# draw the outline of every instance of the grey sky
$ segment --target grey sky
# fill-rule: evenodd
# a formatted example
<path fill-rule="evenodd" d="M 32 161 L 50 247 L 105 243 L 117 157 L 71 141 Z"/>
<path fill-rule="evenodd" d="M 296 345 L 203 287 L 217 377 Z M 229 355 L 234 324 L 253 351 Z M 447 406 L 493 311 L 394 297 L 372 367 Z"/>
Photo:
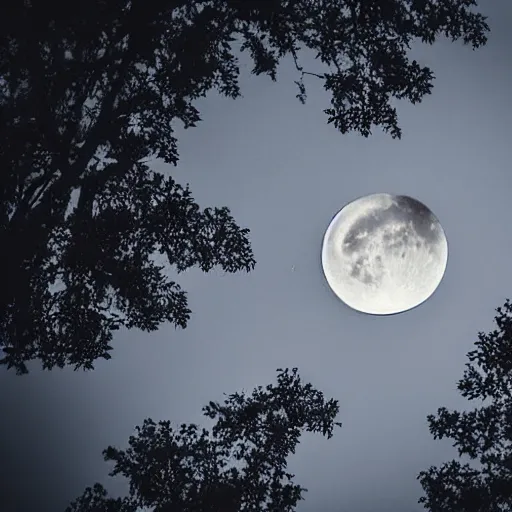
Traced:
<path fill-rule="evenodd" d="M 181 163 L 171 171 L 179 183 L 188 183 L 201 206 L 228 205 L 240 225 L 250 227 L 257 268 L 250 274 L 227 275 L 190 271 L 179 280 L 188 293 L 193 315 L 188 328 L 181 332 L 165 326 L 157 333 L 123 332 L 117 336 L 112 361 L 99 363 L 93 373 L 74 373 L 69 369 L 42 374 L 37 368 L 24 378 L 0 371 L 2 419 L 0 423 L 0 501 L 11 500 L 5 512 L 59 511 L 94 481 L 109 482 L 101 451 L 110 444 L 124 446 L 135 425 L 147 417 L 182 422 L 203 422 L 201 407 L 210 400 L 222 400 L 222 394 L 273 382 L 276 368 L 297 366 L 303 378 L 340 401 L 342 427 L 330 441 L 305 435 L 290 465 L 298 483 L 310 489 L 298 512 L 416 512 L 420 488 L 415 479 L 419 471 L 453 457 L 451 444 L 432 440 L 425 419 L 440 406 L 465 407 L 454 386 L 478 331 L 491 329 L 494 310 L 512 290 L 510 209 L 512 134 L 510 98 L 512 71 L 510 60 L 512 4 L 506 0 L 481 2 L 493 30 L 488 46 L 476 52 L 447 42 L 415 50 L 421 62 L 432 66 L 437 77 L 433 94 L 419 106 L 401 105 L 399 111 L 404 137 L 398 142 L 377 131 L 368 140 L 356 135 L 341 136 L 327 121 L 321 110 L 328 106 L 328 96 L 312 79 L 306 107 L 297 102 L 292 65 L 282 65 L 278 83 L 245 75 L 243 83 L 244 98 L 234 101 L 212 96 L 200 104 L 203 120 L 199 127 L 183 132 L 180 138 Z M 376 191 L 411 195 L 427 205 L 441 221 L 449 242 L 449 263 L 441 286 L 429 301 L 408 313 L 389 317 L 364 316 L 346 308 L 330 291 L 320 268 L 321 239 L 331 218 L 347 201 Z"/>

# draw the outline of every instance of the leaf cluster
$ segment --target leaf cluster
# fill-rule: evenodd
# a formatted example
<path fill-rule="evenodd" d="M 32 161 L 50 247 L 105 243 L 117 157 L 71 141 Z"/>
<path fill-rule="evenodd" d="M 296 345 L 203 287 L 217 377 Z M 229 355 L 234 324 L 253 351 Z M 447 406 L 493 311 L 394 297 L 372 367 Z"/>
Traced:
<path fill-rule="evenodd" d="M 294 475 L 287 471 L 287 457 L 294 452 L 303 431 L 319 433 L 328 438 L 332 437 L 334 428 L 342 425 L 334 420 L 339 412 L 338 402 L 333 399 L 326 400 L 323 394 L 310 384 L 304 384 L 295 369 L 278 369 L 277 385 L 270 384 L 265 388 L 257 387 L 249 397 L 242 393 L 235 393 L 228 396 L 223 404 L 211 402 L 203 408 L 204 415 L 216 421 L 211 432 L 194 424 L 184 424 L 175 430 L 169 421 L 145 420 L 130 439 L 126 450 L 110 447 L 104 451 L 104 459 L 115 464 L 110 476 L 121 475 L 128 479 L 130 491 L 127 497 L 117 500 L 108 497 L 106 490 L 99 484 L 87 489 L 84 494 L 70 505 L 66 512 L 88 512 L 97 511 L 134 512 L 141 507 L 147 507 L 157 512 L 171 511 L 176 512 L 292 512 L 306 489 L 293 483 Z"/>
<path fill-rule="evenodd" d="M 503 306 L 498 308 L 495 318 L 497 328 L 487 334 L 480 332 L 474 349 L 467 354 L 468 361 L 463 377 L 458 383 L 458 388 L 462 396 L 471 401 L 479 401 L 479 406 L 469 412 L 449 411 L 446 407 L 439 408 L 436 415 L 428 415 L 429 429 L 435 439 L 447 438 L 452 440 L 460 457 L 469 457 L 471 464 L 454 460 L 420 473 L 419 478 L 425 494 L 420 500 L 430 512 L 512 512 L 512 304 L 508 299 Z"/>

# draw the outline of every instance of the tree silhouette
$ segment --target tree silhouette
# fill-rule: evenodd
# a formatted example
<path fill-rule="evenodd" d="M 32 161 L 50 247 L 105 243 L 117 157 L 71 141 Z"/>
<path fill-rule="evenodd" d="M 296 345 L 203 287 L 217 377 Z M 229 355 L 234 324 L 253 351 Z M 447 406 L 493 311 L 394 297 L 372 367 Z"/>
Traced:
<path fill-rule="evenodd" d="M 334 421 L 339 411 L 338 402 L 333 399 L 325 400 L 324 395 L 310 384 L 303 384 L 296 368 L 290 369 L 278 369 L 277 385 L 270 384 L 264 389 L 260 386 L 254 389 L 251 396 L 240 393 L 230 394 L 223 404 L 211 402 L 203 408 L 204 416 L 216 420 L 211 432 L 192 424 L 173 429 L 169 421 L 155 422 L 148 418 L 129 440 L 129 448 L 125 450 L 109 447 L 104 452 L 104 459 L 115 463 L 111 476 L 122 475 L 129 480 L 130 490 L 126 498 L 111 499 L 102 485 L 96 484 L 68 507 L 67 512 L 134 512 L 141 507 L 148 507 L 154 512 L 236 512 L 243 510 L 250 512 L 292 512 L 307 489 L 293 483 L 294 475 L 287 472 L 287 457 L 294 452 L 303 431 L 319 433 L 331 439 L 335 427 L 342 424 Z"/>
<path fill-rule="evenodd" d="M 512 305 L 508 299 L 504 305 L 496 310 L 498 314 L 495 318 L 497 329 L 487 334 L 479 333 L 476 348 L 467 354 L 469 361 L 463 376 L 458 385 L 461 395 L 470 400 L 480 400 L 480 406 L 469 412 L 448 411 L 445 407 L 438 409 L 437 416 L 429 415 L 428 420 L 431 432 L 435 439 L 451 438 L 460 456 L 465 456 L 478 464 L 462 463 L 455 460 L 422 472 L 418 478 L 426 494 L 419 499 L 430 512 L 512 512 Z"/>
<path fill-rule="evenodd" d="M 433 72 L 407 56 L 410 45 L 417 40 L 431 45 L 441 35 L 478 47 L 485 44 L 488 27 L 483 16 L 472 12 L 473 0 L 420 1 L 416 0 L 337 0 L 313 1 L 187 0 L 80 0 L 64 5 L 54 0 L 6 1 L 0 8 L 0 244 L 7 259 L 0 271 L 0 344 L 6 355 L 0 362 L 19 373 L 27 372 L 26 362 L 37 358 L 45 369 L 69 365 L 90 370 L 97 358 L 110 358 L 112 333 L 122 327 L 156 330 L 164 321 L 185 328 L 190 315 L 185 292 L 165 275 L 152 256 L 159 253 L 179 272 L 195 266 L 207 271 L 219 265 L 227 272 L 250 271 L 255 265 L 247 229 L 238 228 L 227 207 L 200 209 L 189 192 L 167 175 L 150 170 L 147 163 L 154 157 L 176 166 L 179 157 L 175 129 L 178 122 L 189 129 L 201 120 L 194 102 L 213 90 L 233 99 L 239 97 L 237 50 L 248 53 L 253 63 L 252 73 L 276 80 L 278 63 L 287 56 L 295 61 L 299 101 L 306 101 L 305 78 L 320 79 L 333 98 L 326 117 L 342 134 L 353 130 L 369 137 L 373 126 L 379 126 L 396 139 L 401 135 L 393 100 L 404 99 L 417 104 L 432 89 Z M 317 74 L 304 69 L 300 58 L 302 49 L 312 50 L 326 71 Z"/>

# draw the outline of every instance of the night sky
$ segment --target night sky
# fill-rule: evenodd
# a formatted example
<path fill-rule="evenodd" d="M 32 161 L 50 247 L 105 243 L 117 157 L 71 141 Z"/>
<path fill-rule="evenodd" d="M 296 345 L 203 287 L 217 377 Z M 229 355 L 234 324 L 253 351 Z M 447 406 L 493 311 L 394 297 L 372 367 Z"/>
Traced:
<path fill-rule="evenodd" d="M 433 93 L 417 106 L 399 104 L 402 141 L 394 140 L 377 130 L 368 140 L 354 134 L 344 136 L 327 124 L 322 109 L 329 106 L 329 97 L 314 78 L 307 82 L 309 95 L 305 107 L 296 100 L 295 71 L 288 60 L 281 66 L 277 82 L 250 76 L 248 65 L 242 71 L 243 98 L 233 101 L 213 94 L 199 104 L 203 123 L 179 134 L 181 159 L 177 169 L 155 162 L 155 168 L 169 172 L 182 184 L 188 183 L 201 207 L 228 205 L 240 226 L 249 227 L 257 265 L 253 273 L 229 275 L 191 270 L 178 279 L 187 292 L 193 314 L 186 331 L 164 325 L 157 333 L 121 332 L 116 336 L 112 361 L 98 363 L 94 372 L 74 372 L 70 369 L 42 372 L 36 363 L 27 377 L 0 370 L 0 411 L 0 500 L 2 512 L 62 511 L 87 486 L 99 480 L 116 493 L 125 490 L 122 480 L 110 483 L 101 453 L 109 444 L 124 447 L 135 426 L 147 418 L 171 420 L 174 424 L 205 421 L 200 408 L 211 400 L 223 401 L 223 394 L 274 382 L 277 367 L 298 367 L 301 377 L 341 403 L 339 419 L 343 424 L 331 440 L 306 434 L 289 464 L 297 482 L 309 489 L 297 512 L 412 512 L 424 510 L 416 503 L 422 491 L 416 480 L 417 472 L 456 456 L 449 442 L 433 441 L 425 417 L 441 406 L 463 408 L 469 405 L 457 394 L 456 385 L 478 331 L 491 331 L 494 309 L 512 293 L 511 248 L 512 130 L 510 96 L 512 89 L 511 35 L 512 3 L 507 0 L 481 1 L 481 11 L 488 14 L 492 32 L 487 46 L 477 51 L 446 41 L 414 48 L 415 59 L 432 67 L 437 77 Z M 377 191 L 412 196 L 427 205 L 439 219 L 448 237 L 449 259 L 445 277 L 434 296 L 418 308 L 397 316 L 379 317 L 360 314 L 343 305 L 330 290 L 321 272 L 320 253 L 323 234 L 334 214 L 348 201 Z M 314 71 L 319 65 L 307 57 L 303 67 Z"/>

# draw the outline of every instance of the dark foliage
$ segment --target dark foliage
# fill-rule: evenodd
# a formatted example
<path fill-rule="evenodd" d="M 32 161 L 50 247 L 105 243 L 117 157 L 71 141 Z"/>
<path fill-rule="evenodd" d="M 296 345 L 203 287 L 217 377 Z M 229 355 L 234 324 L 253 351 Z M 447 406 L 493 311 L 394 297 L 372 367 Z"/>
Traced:
<path fill-rule="evenodd" d="M 497 308 L 498 315 L 494 318 L 498 328 L 487 334 L 479 333 L 475 349 L 468 353 L 469 362 L 463 376 L 458 385 L 461 395 L 469 400 L 479 400 L 480 406 L 468 412 L 450 411 L 443 407 L 438 410 L 437 416 L 429 415 L 430 431 L 436 439 L 448 438 L 453 440 L 459 454 L 473 460 L 476 464 L 462 463 L 456 460 L 446 463 L 439 468 L 434 467 L 420 473 L 419 478 L 425 494 L 420 500 L 430 512 L 512 512 L 512 304 L 507 300 L 503 307 Z"/>
<path fill-rule="evenodd" d="M 87 489 L 81 497 L 72 503 L 66 512 L 135 512 L 138 507 L 148 507 L 154 512 L 237 512 L 241 510 L 249 512 L 293 512 L 305 489 L 293 483 L 293 475 L 287 472 L 287 457 L 294 453 L 303 431 L 319 433 L 331 439 L 335 427 L 342 424 L 334 421 L 339 411 L 338 402 L 333 399 L 325 400 L 324 395 L 310 384 L 303 384 L 295 368 L 290 371 L 278 369 L 277 386 L 270 384 L 264 390 L 261 386 L 253 390 L 251 397 L 238 393 L 230 395 L 222 405 L 212 402 L 203 408 L 204 415 L 217 421 L 210 432 L 195 425 L 183 425 L 176 431 L 167 420 L 156 423 L 149 419 L 136 429 L 136 434 L 129 439 L 129 447 L 126 451 L 111 447 L 104 451 L 104 460 L 115 462 L 111 476 L 124 475 L 130 482 L 130 495 L 121 499 L 109 498 L 105 489 L 99 484 Z"/>
<path fill-rule="evenodd" d="M 99 357 L 109 358 L 112 333 L 121 327 L 155 330 L 164 321 L 184 328 L 189 318 L 186 295 L 150 257 L 161 252 L 178 271 L 197 266 L 207 271 L 218 265 L 228 272 L 250 271 L 255 265 L 247 229 L 239 229 L 227 208 L 200 209 L 187 189 L 148 168 L 147 163 L 154 156 L 176 166 L 178 159 L 175 123 L 193 128 L 201 119 L 194 102 L 214 89 L 231 99 L 239 96 L 237 51 L 247 52 L 253 60 L 253 74 L 265 74 L 276 80 L 278 63 L 286 56 L 294 60 L 297 70 L 298 99 L 306 101 L 305 78 L 320 79 L 333 98 L 326 117 L 341 133 L 356 131 L 367 137 L 377 125 L 397 139 L 401 134 L 393 101 L 402 98 L 415 104 L 432 91 L 433 71 L 408 58 L 408 49 L 417 40 L 431 45 L 440 35 L 478 47 L 485 43 L 488 29 L 484 17 L 471 11 L 474 0 L 269 0 L 265 2 L 233 0 L 77 0 L 66 4 L 54 0 L 5 1 L 0 8 L 0 244 L 6 257 L 0 278 L 0 345 L 6 353 L 2 363 L 24 374 L 27 360 L 39 359 L 45 369 L 67 365 L 89 369 Z M 325 73 L 310 73 L 301 66 L 301 49 L 310 49 L 325 66 Z"/>

